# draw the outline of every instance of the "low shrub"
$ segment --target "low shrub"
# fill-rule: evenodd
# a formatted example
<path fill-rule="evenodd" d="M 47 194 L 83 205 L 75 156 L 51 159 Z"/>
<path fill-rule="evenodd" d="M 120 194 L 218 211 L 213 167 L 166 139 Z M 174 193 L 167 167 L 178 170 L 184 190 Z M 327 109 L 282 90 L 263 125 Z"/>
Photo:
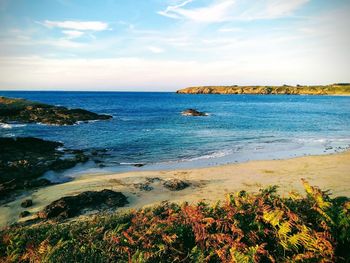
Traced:
<path fill-rule="evenodd" d="M 350 202 L 348 198 L 342 197 L 333 198 L 326 192 L 303 181 L 307 196 L 292 194 L 287 198 L 283 198 L 277 194 L 275 186 L 264 189 L 256 194 L 250 194 L 244 191 L 227 195 L 225 202 L 210 205 L 203 202 L 194 205 L 165 203 L 156 207 L 133 211 L 126 214 L 105 215 L 100 214 L 86 221 L 55 223 L 45 223 L 34 226 L 12 226 L 0 232 L 0 262 L 7 262 L 350 262 Z"/>

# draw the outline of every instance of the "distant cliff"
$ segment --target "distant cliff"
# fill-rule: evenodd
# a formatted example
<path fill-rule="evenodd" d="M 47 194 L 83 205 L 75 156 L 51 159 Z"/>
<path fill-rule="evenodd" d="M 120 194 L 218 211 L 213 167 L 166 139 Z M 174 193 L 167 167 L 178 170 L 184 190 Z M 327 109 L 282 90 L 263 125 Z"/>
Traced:
<path fill-rule="evenodd" d="M 350 83 L 340 83 L 338 84 L 334 84 L 322 86 L 290 86 L 286 85 L 282 86 L 224 86 L 206 86 L 190 87 L 176 91 L 181 94 L 260 94 L 264 95 L 271 94 L 296 95 L 350 95 Z"/>

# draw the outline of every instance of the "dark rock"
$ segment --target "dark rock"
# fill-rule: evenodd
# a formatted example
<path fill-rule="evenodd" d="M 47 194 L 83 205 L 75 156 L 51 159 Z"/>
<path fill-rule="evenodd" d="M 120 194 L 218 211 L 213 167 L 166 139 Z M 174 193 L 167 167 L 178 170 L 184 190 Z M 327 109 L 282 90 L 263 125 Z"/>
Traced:
<path fill-rule="evenodd" d="M 57 159 L 54 163 L 50 165 L 50 168 L 53 170 L 60 171 L 58 170 L 63 170 L 67 169 L 72 168 L 79 162 L 78 160 L 74 158 L 75 159 Z"/>
<path fill-rule="evenodd" d="M 146 164 L 139 163 L 138 164 L 134 164 L 133 166 L 138 167 L 142 167 Z"/>
<path fill-rule="evenodd" d="M 19 216 L 21 217 L 19 218 L 23 218 L 29 216 L 31 213 L 28 211 L 22 211 Z"/>
<path fill-rule="evenodd" d="M 48 141 L 36 138 L 28 137 L 21 137 L 17 138 L 0 138 L 0 202 L 11 199 L 9 194 L 14 194 L 14 190 L 18 190 L 44 186 L 52 184 L 47 179 L 37 179 L 49 170 L 61 170 L 71 168 L 75 166 L 78 163 L 86 162 L 89 158 L 84 152 L 71 150 L 59 150 L 56 148 L 64 146 L 59 142 Z"/>
<path fill-rule="evenodd" d="M 21 207 L 25 208 L 29 207 L 33 205 L 33 203 L 31 199 L 27 199 L 25 200 L 21 203 Z"/>
<path fill-rule="evenodd" d="M 182 190 L 190 186 L 191 185 L 187 182 L 177 179 L 169 179 L 171 180 L 166 180 L 163 184 L 163 186 L 172 191 L 177 191 Z"/>
<path fill-rule="evenodd" d="M 122 207 L 128 203 L 126 196 L 119 192 L 113 192 L 115 191 L 105 189 L 99 192 L 93 191 L 87 191 L 75 196 L 69 196 L 61 198 L 53 202 L 47 206 L 40 212 L 38 213 L 38 217 L 44 219 L 51 219 L 53 218 L 60 219 L 73 217 L 77 215 L 84 209 L 92 209 L 103 208 L 103 206 L 112 207 Z"/>
<path fill-rule="evenodd" d="M 73 149 L 75 150 L 71 150 L 69 151 L 73 154 L 82 154 L 85 152 L 83 150 L 77 149 Z"/>
<path fill-rule="evenodd" d="M 6 123 L 10 122 L 33 123 L 41 123 L 53 125 L 72 125 L 80 121 L 85 122 L 91 120 L 104 120 L 111 119 L 113 116 L 105 115 L 100 115 L 86 110 L 80 109 L 69 109 L 65 107 L 60 107 L 36 102 L 20 99 L 0 97 L 0 122 Z"/>
<path fill-rule="evenodd" d="M 46 186 L 54 184 L 55 183 L 53 183 L 47 179 L 43 178 L 41 179 L 40 179 L 29 181 L 25 181 L 24 186 L 24 187 L 29 188 L 34 188 Z"/>
<path fill-rule="evenodd" d="M 187 116 L 208 116 L 208 114 L 207 113 L 198 111 L 194 109 L 188 109 L 184 111 L 183 110 L 182 115 Z"/>

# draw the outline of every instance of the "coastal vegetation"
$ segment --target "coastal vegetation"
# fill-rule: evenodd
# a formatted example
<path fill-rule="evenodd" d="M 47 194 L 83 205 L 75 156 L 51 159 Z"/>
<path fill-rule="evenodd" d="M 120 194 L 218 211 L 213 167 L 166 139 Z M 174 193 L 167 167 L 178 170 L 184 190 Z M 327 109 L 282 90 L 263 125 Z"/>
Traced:
<path fill-rule="evenodd" d="M 239 86 L 235 85 L 231 86 L 208 86 L 190 87 L 183 89 L 177 91 L 178 94 L 257 94 L 266 95 L 270 94 L 279 95 L 277 94 L 286 95 L 350 95 L 350 83 L 336 83 L 338 84 L 311 86 L 300 85 L 294 86 L 285 85 L 281 86 Z"/>
<path fill-rule="evenodd" d="M 102 115 L 98 114 L 82 109 L 69 109 L 65 107 L 57 106 L 50 105 L 17 98 L 12 98 L 0 97 L 0 123 L 9 123 L 13 122 L 20 123 L 40 123 L 52 125 L 73 125 L 79 121 L 100 120 L 104 120 L 111 119 L 113 116 L 106 115 Z"/>
<path fill-rule="evenodd" d="M 277 187 L 270 187 L 254 194 L 241 191 L 235 194 L 228 194 L 225 202 L 212 205 L 202 202 L 195 204 L 182 204 L 164 203 L 155 207 L 114 214 L 99 214 L 89 219 L 80 218 L 75 221 L 50 221 L 34 225 L 14 225 L 0 231 L 0 262 L 7 262 L 348 262 L 350 255 L 348 248 L 350 247 L 350 202 L 348 198 L 342 197 L 332 198 L 329 193 L 312 186 L 308 182 L 303 180 L 306 193 L 305 197 L 292 192 L 288 197 L 282 197 L 276 193 Z"/>

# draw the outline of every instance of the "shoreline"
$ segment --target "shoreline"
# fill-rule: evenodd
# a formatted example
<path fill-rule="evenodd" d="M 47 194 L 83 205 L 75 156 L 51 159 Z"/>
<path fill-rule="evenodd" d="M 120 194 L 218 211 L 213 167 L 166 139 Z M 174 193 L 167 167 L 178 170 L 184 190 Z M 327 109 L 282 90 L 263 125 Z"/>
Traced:
<path fill-rule="evenodd" d="M 253 148 L 245 152 L 228 151 L 222 150 L 213 153 L 187 159 L 182 159 L 175 161 L 167 161 L 151 163 L 142 162 L 126 163 L 118 163 L 118 165 L 110 166 L 107 160 L 106 165 L 107 166 L 96 168 L 93 162 L 89 162 L 81 164 L 67 170 L 58 172 L 52 171 L 47 172 L 41 177 L 57 183 L 62 183 L 71 181 L 81 177 L 87 174 L 99 175 L 114 174 L 118 174 L 138 172 L 165 171 L 202 169 L 228 165 L 239 164 L 258 161 L 266 161 L 285 160 L 302 157 L 313 156 L 332 155 L 350 151 L 350 144 L 347 143 L 343 145 L 337 144 L 337 139 L 332 141 L 327 139 L 320 139 L 329 142 L 321 146 L 307 146 L 303 145 L 293 149 L 284 150 L 268 151 L 263 151 L 268 149 L 263 147 L 253 150 Z M 338 139 L 339 140 L 350 140 L 347 138 Z"/>
<path fill-rule="evenodd" d="M 279 185 L 278 191 L 284 196 L 293 190 L 304 194 L 301 178 L 308 180 L 311 185 L 315 185 L 324 190 L 330 189 L 335 196 L 350 196 L 350 151 L 324 155 L 305 156 L 279 160 L 267 160 L 251 161 L 243 163 L 229 164 L 204 168 L 148 171 L 136 171 L 121 173 L 97 174 L 86 174 L 69 182 L 45 187 L 23 195 L 14 201 L 0 207 L 0 228 L 18 221 L 20 211 L 29 210 L 33 216 L 51 202 L 67 195 L 74 195 L 86 191 L 108 189 L 121 192 L 128 197 L 129 205 L 118 210 L 135 209 L 161 203 L 162 201 L 195 203 L 201 200 L 212 202 L 224 199 L 225 194 L 242 190 L 250 192 L 256 192 L 260 189 L 270 185 Z M 148 178 L 171 179 L 175 178 L 189 182 L 192 186 L 180 191 L 172 191 L 165 189 L 160 181 L 156 181 L 151 184 L 153 191 L 144 191 L 136 186 L 146 182 Z M 20 205 L 22 201 L 29 198 L 33 199 L 33 206 L 24 210 Z M 27 220 L 34 217 L 27 217 L 19 221 Z"/>

